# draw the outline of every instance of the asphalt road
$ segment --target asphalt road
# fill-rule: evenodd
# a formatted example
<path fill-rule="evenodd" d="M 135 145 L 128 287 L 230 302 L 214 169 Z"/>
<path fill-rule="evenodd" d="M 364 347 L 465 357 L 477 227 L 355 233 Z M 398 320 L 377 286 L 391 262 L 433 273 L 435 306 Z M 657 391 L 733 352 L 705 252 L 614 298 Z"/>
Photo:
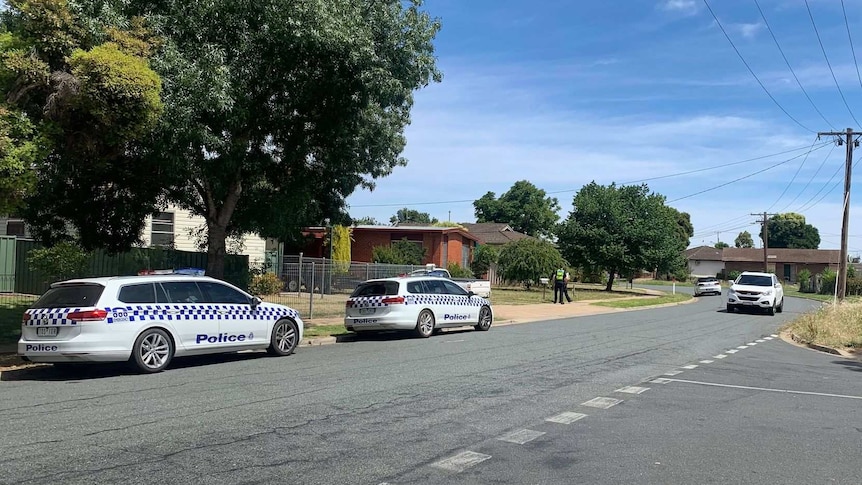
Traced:
<path fill-rule="evenodd" d="M 860 365 L 792 346 L 771 337 L 782 323 L 816 304 L 789 298 L 783 315 L 724 314 L 721 297 L 703 297 L 696 304 L 494 328 L 489 332 L 450 332 L 424 340 L 391 336 L 305 349 L 285 359 L 255 355 L 178 360 L 168 372 L 147 376 L 128 374 L 113 366 L 65 372 L 44 368 L 2 373 L 0 385 L 0 483 L 286 483 L 311 484 L 504 483 L 859 483 L 862 438 Z"/>

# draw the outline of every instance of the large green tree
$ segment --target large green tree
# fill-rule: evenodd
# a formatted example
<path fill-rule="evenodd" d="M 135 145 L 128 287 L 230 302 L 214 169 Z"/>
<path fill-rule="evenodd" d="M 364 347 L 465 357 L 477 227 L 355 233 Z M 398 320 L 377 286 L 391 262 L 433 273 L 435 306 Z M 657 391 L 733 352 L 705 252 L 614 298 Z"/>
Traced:
<path fill-rule="evenodd" d="M 430 214 L 425 212 L 421 212 L 417 210 L 406 208 L 401 208 L 390 219 L 390 224 L 394 225 L 406 223 L 433 225 L 439 222 L 436 218 L 432 218 Z"/>
<path fill-rule="evenodd" d="M 677 211 L 665 205 L 665 197 L 651 192 L 646 185 L 633 186 L 601 185 L 592 182 L 581 189 L 574 197 L 573 208 L 568 217 L 560 226 L 558 245 L 563 256 L 571 263 L 590 270 L 602 269 L 608 272 L 609 276 L 606 288 L 610 292 L 616 274 L 629 275 L 645 269 L 666 273 L 674 272 L 685 266 L 683 254 L 685 246 L 677 231 L 678 224 Z"/>
<path fill-rule="evenodd" d="M 816 227 L 806 223 L 806 219 L 803 215 L 796 213 L 777 214 L 768 220 L 768 247 L 773 248 L 815 249 L 819 248 L 820 240 L 819 232 Z M 760 238 L 763 239 L 762 233 Z"/>
<path fill-rule="evenodd" d="M 497 258 L 500 274 L 505 280 L 519 282 L 529 288 L 533 284 L 538 282 L 540 277 L 548 277 L 555 269 L 568 266 L 557 248 L 550 241 L 529 238 L 507 243 L 501 248 Z"/>
<path fill-rule="evenodd" d="M 524 180 L 517 182 L 497 199 L 494 192 L 488 192 L 473 203 L 477 222 L 493 222 L 510 224 L 514 230 L 536 237 L 541 236 L 551 236 L 559 220 L 558 212 L 560 208 L 557 198 L 548 197 L 545 191 L 537 187 L 528 181 Z"/>
<path fill-rule="evenodd" d="M 58 0 L 10 0 L 2 16 L 3 33 L 0 37 L 0 87 L 4 95 L 4 121 L 0 126 L 1 171 L 12 180 L 23 180 L 18 192 L 4 194 L 2 205 L 11 210 L 19 209 L 36 237 L 49 244 L 75 237 L 84 248 L 104 247 L 111 250 L 127 247 L 138 240 L 146 215 L 154 212 L 161 190 L 156 182 L 160 174 L 158 166 L 142 157 L 142 144 L 153 128 L 162 110 L 160 77 L 149 67 L 151 40 L 141 18 L 128 18 L 121 22 L 88 13 L 85 5 Z"/>
<path fill-rule="evenodd" d="M 754 242 L 751 235 L 748 231 L 743 231 L 739 233 L 734 242 L 735 248 L 750 248 L 754 247 Z"/>
<path fill-rule="evenodd" d="M 694 233 L 694 230 L 689 213 L 679 211 L 673 208 L 669 208 L 674 215 L 677 222 L 676 233 L 680 240 L 684 245 L 684 247 L 688 247 L 690 240 Z"/>

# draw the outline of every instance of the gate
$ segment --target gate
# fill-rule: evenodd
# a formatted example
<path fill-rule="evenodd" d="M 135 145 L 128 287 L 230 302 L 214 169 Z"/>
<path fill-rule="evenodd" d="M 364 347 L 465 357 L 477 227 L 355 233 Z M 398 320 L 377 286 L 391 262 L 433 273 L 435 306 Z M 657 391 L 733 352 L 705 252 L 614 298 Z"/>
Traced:
<path fill-rule="evenodd" d="M 0 293 L 10 293 L 14 291 L 15 275 L 16 236 L 0 236 Z"/>

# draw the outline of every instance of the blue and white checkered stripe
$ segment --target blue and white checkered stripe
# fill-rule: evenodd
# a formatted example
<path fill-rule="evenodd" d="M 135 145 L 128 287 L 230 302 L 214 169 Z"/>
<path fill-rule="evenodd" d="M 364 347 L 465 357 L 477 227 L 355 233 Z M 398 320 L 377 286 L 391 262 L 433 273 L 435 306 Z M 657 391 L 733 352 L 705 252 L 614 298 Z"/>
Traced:
<path fill-rule="evenodd" d="M 388 296 L 370 296 L 368 297 L 357 297 L 348 299 L 351 301 L 354 308 L 371 308 L 386 307 L 391 306 L 387 303 L 382 303 L 382 299 L 390 297 Z"/>
<path fill-rule="evenodd" d="M 80 308 L 44 308 L 40 309 L 34 309 L 26 310 L 29 318 L 23 325 L 30 326 L 47 326 L 70 325 L 77 325 L 78 322 L 65 318 L 71 312 L 80 311 Z"/>
<path fill-rule="evenodd" d="M 470 298 L 466 296 L 452 295 L 422 294 L 420 295 L 411 295 L 406 297 L 405 304 L 432 305 L 472 306 L 477 307 L 482 305 L 483 300 L 478 298 Z"/>
<path fill-rule="evenodd" d="M 107 323 L 163 320 L 174 321 L 203 320 L 223 320 L 227 319 L 250 320 L 254 319 L 267 320 L 276 320 L 283 317 L 298 318 L 300 314 L 294 309 L 263 306 L 253 310 L 247 305 L 213 304 L 200 304 L 196 305 L 182 304 L 160 304 L 156 305 L 135 305 L 105 308 L 109 313 Z"/>

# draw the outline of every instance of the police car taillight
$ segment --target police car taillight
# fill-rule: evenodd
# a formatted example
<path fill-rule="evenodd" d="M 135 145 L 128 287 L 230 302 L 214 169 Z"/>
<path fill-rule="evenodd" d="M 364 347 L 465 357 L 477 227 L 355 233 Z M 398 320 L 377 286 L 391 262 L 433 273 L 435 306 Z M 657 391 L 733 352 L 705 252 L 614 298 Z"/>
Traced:
<path fill-rule="evenodd" d="M 26 324 L 29 321 L 30 317 L 29 313 L 25 312 L 23 315 L 22 320 L 22 324 Z"/>
<path fill-rule="evenodd" d="M 98 321 L 106 319 L 108 314 L 106 310 L 100 309 L 90 310 L 70 312 L 66 317 L 68 320 L 81 321 Z"/>
<path fill-rule="evenodd" d="M 351 300 L 347 300 L 345 303 L 345 308 L 351 308 L 354 304 L 355 303 Z"/>
<path fill-rule="evenodd" d="M 387 304 L 404 304 L 406 299 L 402 296 L 397 296 L 395 297 L 387 297 L 382 299 L 380 303 Z"/>

